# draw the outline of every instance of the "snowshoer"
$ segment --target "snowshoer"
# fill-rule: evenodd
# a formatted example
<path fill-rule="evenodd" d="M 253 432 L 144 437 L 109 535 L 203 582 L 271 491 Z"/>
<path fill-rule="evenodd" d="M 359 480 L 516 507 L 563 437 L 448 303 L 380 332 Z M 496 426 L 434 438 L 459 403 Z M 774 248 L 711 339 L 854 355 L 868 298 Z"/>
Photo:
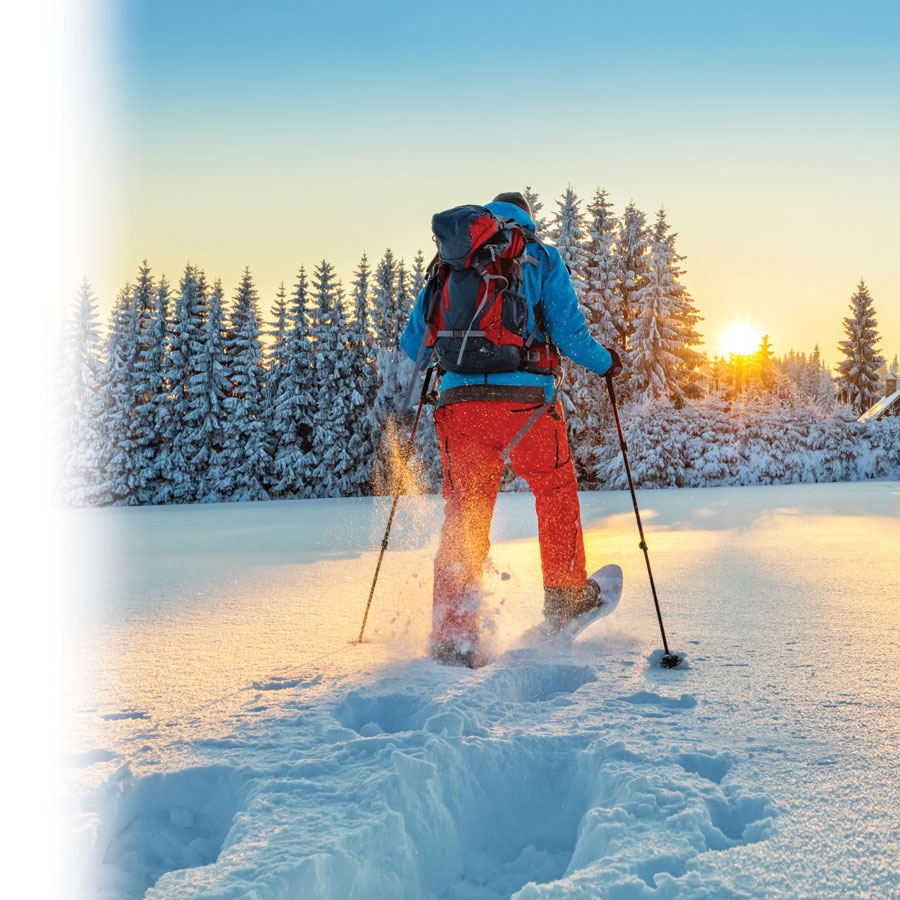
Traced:
<path fill-rule="evenodd" d="M 441 377 L 435 420 L 443 470 L 444 521 L 434 567 L 433 620 L 429 653 L 441 662 L 475 667 L 486 661 L 478 640 L 483 568 L 489 551 L 490 525 L 505 459 L 508 455 L 515 473 L 525 479 L 535 497 L 545 598 L 544 615 L 551 630 L 559 630 L 579 614 L 598 605 L 599 587 L 587 577 L 575 470 L 569 449 L 562 407 L 557 398 L 562 377 L 560 354 L 599 375 L 621 372 L 618 356 L 590 336 L 570 276 L 558 250 L 537 240 L 530 207 L 520 192 L 502 193 L 484 207 L 468 206 L 437 214 L 432 221 L 439 250 L 401 338 L 401 347 L 411 359 L 422 362 L 425 347 L 433 347 Z M 472 298 L 462 313 L 458 308 L 468 291 Z"/>

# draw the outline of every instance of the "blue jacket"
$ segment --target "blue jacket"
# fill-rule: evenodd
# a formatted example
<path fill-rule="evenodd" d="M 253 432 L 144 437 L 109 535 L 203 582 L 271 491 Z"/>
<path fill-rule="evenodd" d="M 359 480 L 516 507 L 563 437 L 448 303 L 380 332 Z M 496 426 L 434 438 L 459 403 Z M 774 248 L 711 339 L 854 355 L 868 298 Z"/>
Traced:
<path fill-rule="evenodd" d="M 609 352 L 592 338 L 589 332 L 568 272 L 557 249 L 546 244 L 543 250 L 530 243 L 525 252 L 539 259 L 539 265 L 524 267 L 524 293 L 530 306 L 528 332 L 535 326 L 534 309 L 540 302 L 546 331 L 564 356 L 593 372 L 603 375 L 613 363 Z M 460 385 L 479 384 L 542 386 L 548 403 L 553 395 L 554 381 L 552 376 L 515 371 L 486 375 L 466 375 L 446 372 L 441 381 L 441 392 Z M 423 302 L 425 289 L 419 294 L 400 342 L 402 350 L 415 361 L 425 333 Z M 485 207 L 495 214 L 511 218 L 533 231 L 536 227 L 529 215 L 517 205 L 503 202 L 491 202 Z M 538 332 L 537 339 L 542 339 L 544 335 Z"/>

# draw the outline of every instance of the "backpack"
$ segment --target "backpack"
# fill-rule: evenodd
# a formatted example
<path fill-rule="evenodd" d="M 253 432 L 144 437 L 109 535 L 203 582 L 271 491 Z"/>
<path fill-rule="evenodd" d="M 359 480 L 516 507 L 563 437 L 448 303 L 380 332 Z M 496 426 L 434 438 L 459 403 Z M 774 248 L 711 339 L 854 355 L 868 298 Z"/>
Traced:
<path fill-rule="evenodd" d="M 424 303 L 427 347 L 433 348 L 440 369 L 460 374 L 488 374 L 521 370 L 553 375 L 559 364 L 559 357 L 552 345 L 534 340 L 543 323 L 537 307 L 535 327 L 528 332 L 529 307 L 523 292 L 524 266 L 539 265 L 539 260 L 524 253 L 528 244 L 542 245 L 535 235 L 513 219 L 496 215 L 482 206 L 464 205 L 434 215 L 431 226 L 439 251 L 429 268 Z"/>

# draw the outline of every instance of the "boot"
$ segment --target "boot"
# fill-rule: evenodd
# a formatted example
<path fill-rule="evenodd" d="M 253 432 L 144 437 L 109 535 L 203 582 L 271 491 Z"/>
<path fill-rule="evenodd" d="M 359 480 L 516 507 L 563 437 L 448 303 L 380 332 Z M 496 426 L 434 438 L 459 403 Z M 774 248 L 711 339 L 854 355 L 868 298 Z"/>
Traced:
<path fill-rule="evenodd" d="M 544 612 L 545 620 L 552 632 L 558 632 L 581 614 L 597 607 L 601 602 L 601 593 L 599 585 L 589 577 L 582 589 L 571 587 L 545 587 L 545 595 Z"/>
<path fill-rule="evenodd" d="M 431 647 L 430 652 L 431 657 L 443 665 L 462 666 L 472 669 L 479 668 L 485 665 L 488 661 L 486 656 L 480 648 L 474 647 L 464 651 L 457 647 L 454 643 L 443 642 Z"/>

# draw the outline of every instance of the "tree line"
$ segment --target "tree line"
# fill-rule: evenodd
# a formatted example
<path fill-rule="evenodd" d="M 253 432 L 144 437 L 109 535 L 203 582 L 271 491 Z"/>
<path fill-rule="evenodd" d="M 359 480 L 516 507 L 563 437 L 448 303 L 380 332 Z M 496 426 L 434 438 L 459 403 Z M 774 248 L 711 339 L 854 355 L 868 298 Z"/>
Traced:
<path fill-rule="evenodd" d="M 323 260 L 310 273 L 302 265 L 289 291 L 281 284 L 265 321 L 249 267 L 231 297 L 197 265 L 187 264 L 176 286 L 153 274 L 146 260 L 118 294 L 104 331 L 99 325 L 97 300 L 87 279 L 81 284 L 63 334 L 58 397 L 59 446 L 62 501 L 76 505 L 133 505 L 367 495 L 392 491 L 400 478 L 432 491 L 440 485 L 440 467 L 433 424 L 424 416 L 416 453 L 407 461 L 404 446 L 412 414 L 401 402 L 413 367 L 399 348 L 399 336 L 426 276 L 426 262 L 420 250 L 409 267 L 388 249 L 373 269 L 364 253 L 346 289 L 331 264 Z M 806 398 L 825 414 L 838 403 L 866 404 L 879 388 L 876 324 L 868 290 L 862 282 L 851 303 L 852 316 L 845 320 L 847 361 L 835 383 L 817 351 L 774 359 L 767 337 L 755 356 L 708 360 L 701 351 L 700 316 L 683 282 L 682 260 L 663 208 L 651 221 L 630 202 L 618 217 L 605 191 L 598 189 L 585 209 L 571 187 L 564 192 L 550 221 L 543 218 L 540 198 L 526 187 L 540 238 L 556 244 L 569 269 L 591 333 L 604 345 L 617 347 L 625 367 L 619 391 L 625 406 L 680 410 L 714 394 L 728 403 L 755 392 Z M 599 402 L 604 380 L 572 366 L 564 398 L 574 460 L 583 488 L 610 484 L 608 408 Z"/>

